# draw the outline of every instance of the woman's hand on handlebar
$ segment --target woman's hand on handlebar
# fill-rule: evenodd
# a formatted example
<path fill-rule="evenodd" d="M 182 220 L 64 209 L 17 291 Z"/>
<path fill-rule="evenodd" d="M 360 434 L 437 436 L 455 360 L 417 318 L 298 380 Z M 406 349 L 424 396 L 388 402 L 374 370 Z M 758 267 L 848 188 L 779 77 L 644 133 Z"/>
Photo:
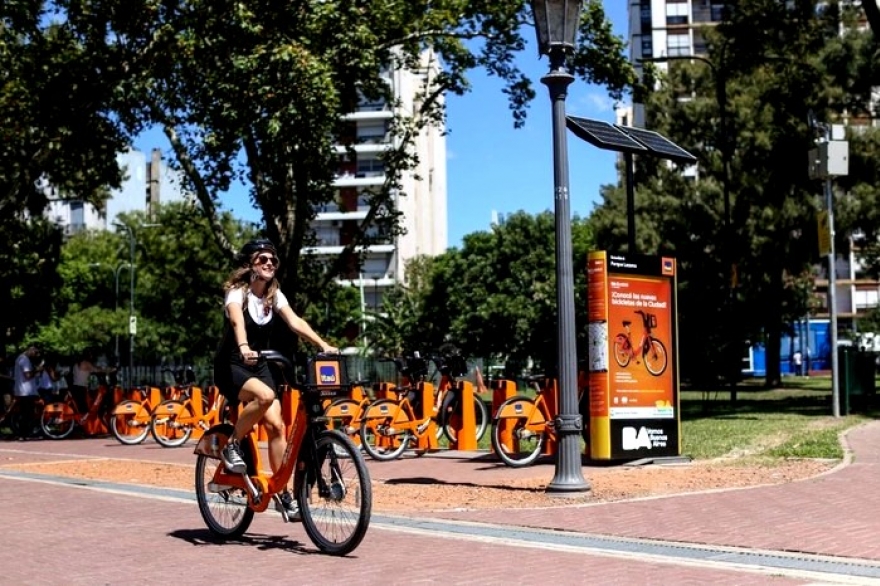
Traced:
<path fill-rule="evenodd" d="M 325 354 L 339 354 L 339 349 L 336 347 L 328 344 L 324 344 L 322 347 L 321 352 Z"/>
<path fill-rule="evenodd" d="M 259 352 L 253 350 L 247 345 L 242 345 L 241 350 L 242 360 L 247 364 L 252 365 L 256 363 L 259 357 Z"/>

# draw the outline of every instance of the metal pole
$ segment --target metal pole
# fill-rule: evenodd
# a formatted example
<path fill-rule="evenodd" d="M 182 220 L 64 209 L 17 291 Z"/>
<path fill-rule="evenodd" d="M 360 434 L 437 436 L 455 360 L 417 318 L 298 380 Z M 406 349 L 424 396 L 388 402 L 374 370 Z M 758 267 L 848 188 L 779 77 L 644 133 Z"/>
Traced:
<path fill-rule="evenodd" d="M 575 79 L 564 67 L 565 53 L 561 47 L 550 50 L 550 72 L 540 80 L 549 88 L 552 108 L 556 250 L 556 266 L 558 321 L 558 373 L 560 404 L 559 412 L 555 424 L 559 437 L 554 477 L 546 489 L 548 493 L 567 494 L 592 490 L 590 485 L 583 477 L 579 444 L 583 422 L 577 406 L 576 349 L 574 329 L 575 321 L 574 304 L 568 158 L 566 137 L 565 102 L 568 87 Z"/>
<path fill-rule="evenodd" d="M 835 235 L 833 209 L 833 194 L 831 177 L 825 179 L 826 203 L 828 214 L 830 241 L 828 260 L 829 273 L 828 280 L 828 296 L 830 323 L 831 362 L 832 382 L 832 412 L 834 417 L 841 417 L 839 402 L 840 394 L 838 376 L 839 371 L 838 358 L 838 340 L 836 294 L 835 247 Z"/>
<path fill-rule="evenodd" d="M 627 216 L 628 236 L 628 249 L 629 254 L 637 254 L 635 234 L 635 212 L 634 207 L 635 203 L 634 192 L 634 165 L 632 153 L 624 153 L 626 180 Z"/>
<path fill-rule="evenodd" d="M 134 334 L 131 328 L 132 320 L 134 315 L 135 283 L 135 251 L 136 247 L 135 238 L 133 230 L 129 227 L 128 229 L 130 238 L 130 293 L 129 316 L 130 347 L 129 350 L 129 389 L 133 388 L 134 384 L 134 357 L 135 339 Z"/>
<path fill-rule="evenodd" d="M 118 313 L 119 291 L 119 279 L 122 269 L 128 268 L 131 272 L 131 263 L 120 263 L 115 270 L 115 313 Z M 120 363 L 120 356 L 119 335 L 118 332 L 115 336 L 115 366 L 118 370 Z"/>

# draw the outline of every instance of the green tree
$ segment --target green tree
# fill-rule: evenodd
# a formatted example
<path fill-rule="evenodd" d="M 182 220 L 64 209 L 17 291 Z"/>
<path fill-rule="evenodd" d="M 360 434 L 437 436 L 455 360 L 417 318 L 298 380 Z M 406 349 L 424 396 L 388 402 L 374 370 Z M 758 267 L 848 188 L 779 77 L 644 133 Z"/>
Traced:
<path fill-rule="evenodd" d="M 821 185 L 808 179 L 805 155 L 814 145 L 814 135 L 808 121 L 810 111 L 821 120 L 832 121 L 864 99 L 871 68 L 867 66 L 864 34 L 853 30 L 840 35 L 840 24 L 851 17 L 834 4 L 818 7 L 816 2 L 781 3 L 770 0 L 744 0 L 731 9 L 726 20 L 713 32 L 707 30 L 711 68 L 701 61 L 671 63 L 661 90 L 645 97 L 649 128 L 660 130 L 699 158 L 699 181 L 692 187 L 675 183 L 661 167 L 639 161 L 648 175 L 641 175 L 643 188 L 637 198 L 638 218 L 647 213 L 655 219 L 643 222 L 662 234 L 662 246 L 645 248 L 644 252 L 668 252 L 680 258 L 682 290 L 680 305 L 683 364 L 710 366 L 719 374 L 732 375 L 739 367 L 740 353 L 746 341 L 765 341 L 767 349 L 767 382 L 774 385 L 779 379 L 780 338 L 792 322 L 806 314 L 814 265 L 818 260 L 814 215 L 820 204 Z M 727 180 L 731 204 L 731 235 L 724 235 L 723 188 Z M 730 174 L 725 176 L 722 156 L 727 143 L 732 149 Z M 607 228 L 596 230 L 600 243 L 609 245 Z M 723 84 L 726 110 L 718 102 L 718 83 Z M 690 354 L 688 339 L 700 339 Z M 688 370 L 689 375 L 712 374 Z M 732 299 L 727 293 L 734 286 Z"/>
<path fill-rule="evenodd" d="M 555 223 L 553 213 L 546 212 L 532 216 L 522 211 L 508 216 L 490 232 L 477 232 L 465 236 L 461 250 L 453 249 L 436 259 L 430 291 L 426 294 L 421 329 L 435 348 L 444 343 L 452 343 L 466 355 L 484 357 L 505 361 L 511 373 L 519 372 L 531 359 L 539 371 L 552 372 L 556 368 L 557 348 L 555 245 Z M 586 255 L 592 244 L 592 237 L 586 222 L 575 216 L 572 225 L 574 280 L 579 356 L 586 358 Z"/>
<path fill-rule="evenodd" d="M 280 278 L 291 295 L 308 288 L 307 298 L 316 300 L 329 280 L 356 267 L 357 247 L 371 242 L 370 233 L 388 239 L 403 230 L 397 205 L 401 174 L 417 165 L 411 146 L 425 128 L 444 119 L 442 95 L 467 93 L 467 73 L 479 68 L 504 80 L 515 125 L 521 124 L 534 93 L 531 81 L 515 66 L 514 55 L 525 47 L 523 34 L 532 35 L 526 0 L 505 3 L 450 0 L 420 4 L 375 0 L 356 4 L 308 0 L 238 3 L 218 1 L 79 0 L 68 5 L 68 24 L 84 45 L 114 56 L 127 82 L 121 94 L 131 107 L 117 111 L 131 133 L 156 124 L 163 128 L 177 160 L 211 224 L 220 245 L 230 255 L 235 246 L 216 220 L 217 196 L 238 179 L 251 186 L 251 198 L 262 213 L 266 235 L 278 244 L 283 263 Z M 370 197 L 370 210 L 352 233 L 345 252 L 325 273 L 301 252 L 313 241 L 310 227 L 317 206 L 335 199 L 332 183 L 341 158 L 334 144 L 348 145 L 343 157 L 353 156 L 355 138 L 341 119 L 355 110 L 360 99 L 392 101 L 393 95 L 387 73 L 401 68 L 424 73 L 425 86 L 416 98 L 412 110 L 393 119 L 389 125 L 396 147 L 384 153 L 386 183 Z M 571 64 L 582 79 L 607 85 L 616 97 L 634 79 L 621 40 L 613 35 L 599 0 L 585 1 L 578 48 Z"/>

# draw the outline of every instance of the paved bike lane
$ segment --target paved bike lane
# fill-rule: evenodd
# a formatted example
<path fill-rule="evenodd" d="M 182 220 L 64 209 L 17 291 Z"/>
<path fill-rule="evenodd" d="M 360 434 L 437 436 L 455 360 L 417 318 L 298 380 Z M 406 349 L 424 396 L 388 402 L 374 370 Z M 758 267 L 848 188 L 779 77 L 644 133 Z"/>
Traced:
<path fill-rule="evenodd" d="M 190 496 L 150 491 L 134 493 L 122 486 L 95 487 L 88 482 L 8 476 L 0 467 L 0 564 L 3 584 L 114 584 L 181 579 L 192 585 L 232 579 L 271 583 L 409 584 L 414 583 L 515 584 L 549 580 L 562 584 L 735 584 L 880 583 L 871 572 L 875 565 L 880 576 L 880 496 L 874 491 L 880 459 L 880 425 L 880 421 L 851 431 L 848 440 L 856 456 L 850 465 L 818 478 L 785 485 L 647 499 L 618 503 L 566 506 L 537 510 L 510 510 L 431 513 L 431 519 L 387 517 L 377 513 L 363 544 L 349 558 L 334 558 L 317 553 L 298 524 L 284 525 L 276 514 L 257 515 L 245 542 L 213 543 Z M 192 451 L 115 445 L 102 439 L 89 441 L 0 443 L 0 465 L 9 458 L 47 461 L 91 453 L 93 457 L 130 457 L 143 460 L 192 462 Z M 422 458 L 370 466 L 374 476 L 456 478 L 457 482 L 490 485 L 519 472 L 491 466 L 477 457 L 468 465 L 451 458 Z M 771 564 L 743 563 L 738 547 L 768 558 L 790 556 L 785 569 Z M 836 555 L 837 570 L 822 574 L 797 561 Z M 851 560 L 860 572 L 838 571 L 841 560 Z"/>

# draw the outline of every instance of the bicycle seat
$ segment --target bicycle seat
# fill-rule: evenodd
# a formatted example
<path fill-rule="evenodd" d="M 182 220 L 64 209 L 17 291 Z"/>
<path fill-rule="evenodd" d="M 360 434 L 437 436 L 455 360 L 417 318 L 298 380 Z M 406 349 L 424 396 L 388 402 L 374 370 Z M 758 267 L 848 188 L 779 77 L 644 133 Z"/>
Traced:
<path fill-rule="evenodd" d="M 546 374 L 538 374 L 534 375 L 528 375 L 524 377 L 524 381 L 528 384 L 543 384 L 548 377 Z"/>

